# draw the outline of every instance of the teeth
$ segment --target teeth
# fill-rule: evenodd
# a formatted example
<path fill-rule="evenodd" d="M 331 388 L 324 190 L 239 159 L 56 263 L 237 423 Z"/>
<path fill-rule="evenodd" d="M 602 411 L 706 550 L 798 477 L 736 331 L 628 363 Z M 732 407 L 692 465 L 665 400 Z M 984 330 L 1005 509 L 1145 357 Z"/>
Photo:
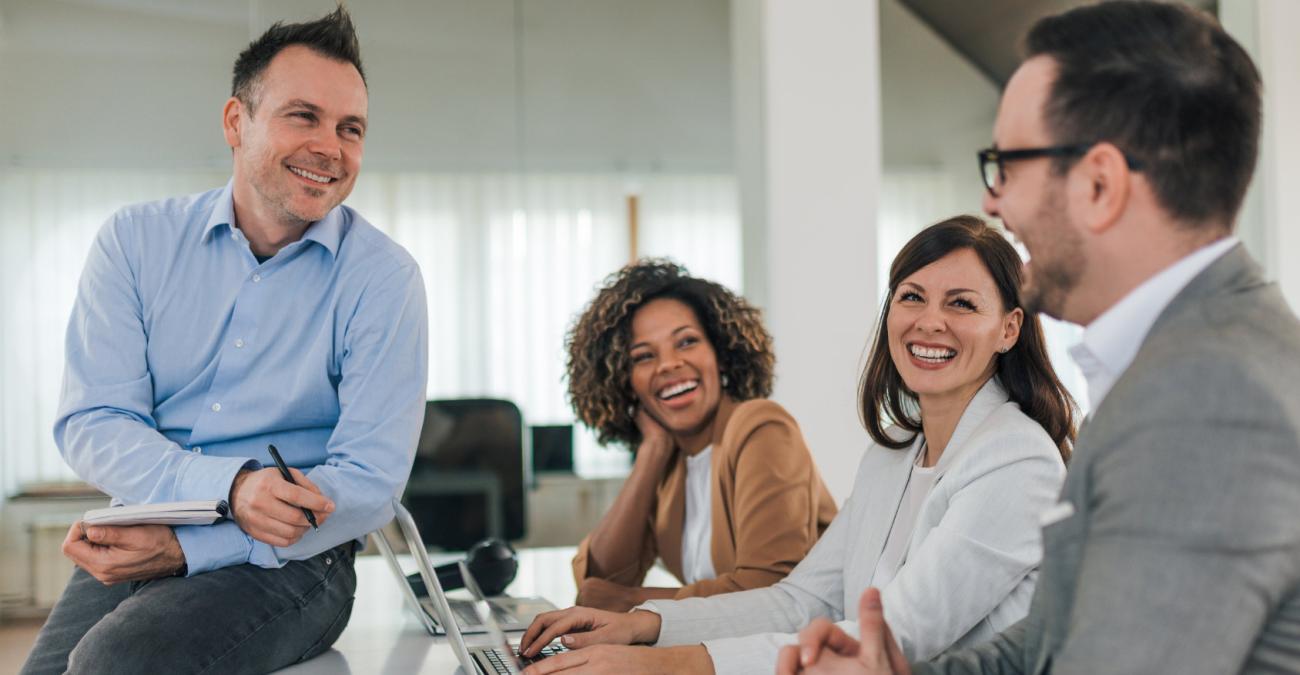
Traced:
<path fill-rule="evenodd" d="M 290 166 L 289 170 L 300 176 L 307 178 L 316 182 L 327 184 L 332 182 L 333 178 L 312 173 L 296 167 Z"/>
<path fill-rule="evenodd" d="M 909 345 L 910 353 L 920 358 L 930 360 L 946 360 L 956 355 L 956 351 L 948 348 L 930 348 L 917 345 Z"/>
<path fill-rule="evenodd" d="M 663 389 L 659 391 L 658 396 L 662 399 L 668 399 L 694 389 L 698 386 L 698 381 L 691 380 L 679 383 Z"/>

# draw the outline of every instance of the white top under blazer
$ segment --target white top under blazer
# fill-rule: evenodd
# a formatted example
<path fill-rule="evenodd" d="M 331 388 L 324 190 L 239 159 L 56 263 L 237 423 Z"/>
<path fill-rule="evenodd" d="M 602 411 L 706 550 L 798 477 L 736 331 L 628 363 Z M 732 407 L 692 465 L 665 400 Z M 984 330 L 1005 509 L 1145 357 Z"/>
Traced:
<path fill-rule="evenodd" d="M 711 498 L 712 478 L 712 445 L 695 455 L 686 457 L 686 498 L 682 542 L 682 569 L 686 584 L 716 577 L 711 555 L 712 529 L 712 502 Z"/>

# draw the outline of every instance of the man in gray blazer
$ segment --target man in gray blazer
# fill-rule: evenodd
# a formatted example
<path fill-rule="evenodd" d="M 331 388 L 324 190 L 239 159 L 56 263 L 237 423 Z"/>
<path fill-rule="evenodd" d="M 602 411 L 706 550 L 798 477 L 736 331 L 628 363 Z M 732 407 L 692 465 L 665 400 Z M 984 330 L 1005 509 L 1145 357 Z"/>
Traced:
<path fill-rule="evenodd" d="M 980 153 L 988 193 L 984 206 L 1024 242 L 1031 255 L 1024 294 L 1026 305 L 1087 328 L 1073 356 L 1085 372 L 1094 413 L 1081 432 L 1059 503 L 1043 515 L 1044 556 L 1029 616 L 989 642 L 909 667 L 891 638 L 874 588 L 862 596 L 858 640 L 826 623 L 812 624 L 781 657 L 779 672 L 952 673 L 1296 673 L 1300 665 L 1300 322 L 1231 232 L 1255 164 L 1260 128 L 1259 74 L 1245 52 L 1206 14 L 1175 4 L 1112 2 L 1080 8 L 1039 22 L 1027 36 L 1027 59 L 1006 87 L 996 122 L 993 148 Z"/>

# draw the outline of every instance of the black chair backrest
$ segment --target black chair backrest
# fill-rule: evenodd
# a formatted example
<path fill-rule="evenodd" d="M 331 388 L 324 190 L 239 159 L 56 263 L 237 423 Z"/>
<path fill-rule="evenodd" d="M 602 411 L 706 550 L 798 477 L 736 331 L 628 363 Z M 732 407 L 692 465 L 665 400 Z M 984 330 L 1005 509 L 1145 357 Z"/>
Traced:
<path fill-rule="evenodd" d="M 451 399 L 428 401 L 411 476 L 402 500 L 411 513 L 426 544 L 450 550 L 464 550 L 485 537 L 494 536 L 512 540 L 522 539 L 526 533 L 526 487 L 530 478 L 522 415 L 518 407 L 510 401 L 497 399 Z"/>

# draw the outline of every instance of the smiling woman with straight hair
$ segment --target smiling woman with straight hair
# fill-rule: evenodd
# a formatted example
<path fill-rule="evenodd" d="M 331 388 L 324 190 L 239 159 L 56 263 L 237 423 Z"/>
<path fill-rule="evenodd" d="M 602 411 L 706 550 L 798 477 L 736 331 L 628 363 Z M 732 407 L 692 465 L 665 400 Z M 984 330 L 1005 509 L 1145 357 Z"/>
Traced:
<path fill-rule="evenodd" d="M 579 318 L 569 337 L 568 377 L 571 401 L 579 419 L 597 432 L 602 443 L 623 443 L 635 449 L 635 466 L 611 508 L 581 545 L 573 563 L 581 605 L 623 611 L 649 599 L 714 595 L 770 585 L 784 577 L 809 550 L 837 512 L 795 421 L 781 406 L 764 398 L 771 392 L 774 363 L 771 340 L 755 307 L 717 283 L 689 276 L 684 268 L 666 261 L 647 260 L 627 267 L 611 277 Z M 676 589 L 640 587 L 645 575 L 657 556 L 685 586 Z"/>

